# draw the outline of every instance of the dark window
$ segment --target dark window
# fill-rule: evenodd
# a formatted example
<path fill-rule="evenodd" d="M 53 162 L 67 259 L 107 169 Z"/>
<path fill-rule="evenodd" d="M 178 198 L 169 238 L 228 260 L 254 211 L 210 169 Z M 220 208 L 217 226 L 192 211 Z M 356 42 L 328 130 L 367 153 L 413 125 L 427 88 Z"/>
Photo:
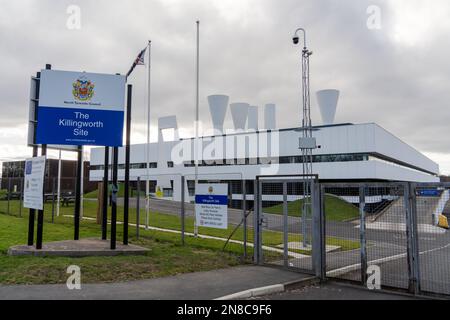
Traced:
<path fill-rule="evenodd" d="M 232 182 L 231 180 L 231 193 L 234 194 L 241 194 L 242 192 L 242 185 L 243 185 L 242 181 L 238 180 L 240 181 L 233 180 Z"/>
<path fill-rule="evenodd" d="M 273 183 L 265 182 L 267 183 L 262 183 L 262 194 L 271 195 L 275 194 L 276 195 L 283 194 L 283 184 L 281 183 Z"/>
<path fill-rule="evenodd" d="M 195 166 L 195 163 L 193 159 L 192 161 L 188 161 L 184 162 L 184 166 L 187 167 L 191 167 Z"/>

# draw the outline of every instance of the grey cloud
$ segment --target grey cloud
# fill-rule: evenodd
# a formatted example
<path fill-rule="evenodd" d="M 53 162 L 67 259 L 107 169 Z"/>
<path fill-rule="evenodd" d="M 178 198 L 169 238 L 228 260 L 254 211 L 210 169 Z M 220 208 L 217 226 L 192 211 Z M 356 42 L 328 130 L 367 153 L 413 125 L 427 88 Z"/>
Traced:
<path fill-rule="evenodd" d="M 177 114 L 180 127 L 191 127 L 194 119 L 195 79 L 195 19 L 201 19 L 201 119 L 206 123 L 210 123 L 206 96 L 213 93 L 230 94 L 231 102 L 245 101 L 258 106 L 271 102 L 278 104 L 278 126 L 294 126 L 301 122 L 297 113 L 300 103 L 300 48 L 291 44 L 291 34 L 299 25 L 307 29 L 309 46 L 314 52 L 311 61 L 312 92 L 327 87 L 334 87 L 342 90 L 336 120 L 343 122 L 376 122 L 420 150 L 450 154 L 447 123 L 450 116 L 449 64 L 445 62 L 450 52 L 450 42 L 442 33 L 430 38 L 431 44 L 408 47 L 394 42 L 392 36 L 396 16 L 389 1 L 330 0 L 308 1 L 289 0 L 227 1 L 59 1 L 10 2 L 1 12 L 0 35 L 1 47 L 0 108 L 8 111 L 0 120 L 0 127 L 13 126 L 26 121 L 29 77 L 49 61 L 56 69 L 83 70 L 98 72 L 126 72 L 138 52 L 145 46 L 148 39 L 152 39 L 152 116 L 154 125 L 158 116 Z M 134 84 L 134 122 L 145 124 L 145 67 L 138 67 L 129 81 Z M 65 28 L 66 9 L 69 4 L 79 4 L 82 10 L 82 30 L 70 31 Z M 368 30 L 366 8 L 374 3 L 382 9 L 382 30 Z M 320 124 L 320 118 L 313 95 L 313 121 Z"/>

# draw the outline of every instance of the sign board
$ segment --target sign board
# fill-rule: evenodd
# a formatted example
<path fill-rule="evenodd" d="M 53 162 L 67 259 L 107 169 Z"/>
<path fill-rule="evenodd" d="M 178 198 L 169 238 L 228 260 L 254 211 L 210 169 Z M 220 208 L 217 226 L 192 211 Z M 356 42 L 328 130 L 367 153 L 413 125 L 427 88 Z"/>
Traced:
<path fill-rule="evenodd" d="M 441 195 L 441 191 L 436 189 L 418 189 L 417 191 L 417 195 L 422 196 L 424 196 L 437 197 Z"/>
<path fill-rule="evenodd" d="M 44 178 L 46 163 L 46 159 L 45 155 L 40 157 L 35 157 L 26 159 L 25 163 L 24 184 L 24 200 L 23 198 L 24 207 L 32 209 L 43 210 L 43 190 Z"/>
<path fill-rule="evenodd" d="M 212 184 L 202 183 L 196 185 L 195 194 L 195 210 L 197 225 L 201 227 L 208 227 L 222 229 L 228 229 L 227 221 L 228 222 L 227 212 L 228 196 L 228 184 Z"/>
<path fill-rule="evenodd" d="M 41 70 L 36 135 L 36 144 L 75 145 L 122 146 L 125 96 L 125 77 L 120 75 L 114 75 L 80 72 L 75 72 L 51 70 Z"/>

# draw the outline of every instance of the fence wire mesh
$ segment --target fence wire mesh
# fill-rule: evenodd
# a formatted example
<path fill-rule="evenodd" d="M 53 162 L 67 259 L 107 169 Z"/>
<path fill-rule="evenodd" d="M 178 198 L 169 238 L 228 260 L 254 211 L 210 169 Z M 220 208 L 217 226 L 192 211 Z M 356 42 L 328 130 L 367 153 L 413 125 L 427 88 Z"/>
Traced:
<path fill-rule="evenodd" d="M 367 266 L 374 265 L 380 267 L 381 286 L 407 289 L 409 286 L 409 278 L 407 250 L 407 210 L 406 212 L 407 200 L 404 185 L 370 186 L 366 188 L 366 202 L 365 211 L 369 213 L 366 219 L 366 229 L 365 236 L 367 240 Z"/>
<path fill-rule="evenodd" d="M 362 282 L 366 286 L 369 275 L 366 268 L 372 266 L 379 266 L 381 287 L 405 289 L 416 292 L 450 295 L 450 243 L 449 232 L 445 227 L 450 215 L 450 185 L 441 183 L 431 184 L 397 183 L 376 183 L 332 184 L 322 184 L 326 224 L 326 268 L 328 277 Z M 328 247 L 330 240 L 338 247 Z"/>
<path fill-rule="evenodd" d="M 194 220 L 195 214 L 195 179 L 193 175 L 184 177 L 175 174 L 167 175 L 160 175 L 149 176 L 149 215 L 146 214 L 147 201 L 146 196 L 146 176 L 131 177 L 129 188 L 129 233 L 131 237 L 136 238 L 145 234 L 163 239 L 171 238 L 182 243 L 190 243 L 195 234 Z M 229 179 L 215 180 L 212 175 L 198 174 L 198 183 L 222 183 L 228 186 L 228 202 L 227 207 L 228 229 L 218 229 L 199 226 L 196 240 L 214 242 L 218 249 L 235 253 L 245 259 L 253 256 L 253 231 L 252 227 L 253 197 L 253 181 L 244 181 L 236 174 Z M 58 182 L 56 177 L 44 177 L 44 217 L 46 222 L 57 222 L 58 212 L 60 219 L 66 219 L 64 223 L 71 223 L 74 215 L 76 178 L 60 178 L 60 184 L 59 211 L 58 207 Z M 23 207 L 23 178 L 19 177 L 15 178 L 3 177 L 0 182 L 0 213 L 5 214 L 24 217 L 28 217 L 29 209 Z M 100 230 L 102 198 L 103 189 L 101 181 L 90 181 L 86 178 L 83 182 L 84 190 L 81 216 L 83 220 L 91 223 L 97 221 Z M 124 203 L 124 182 L 119 179 L 117 201 L 117 221 L 120 225 L 123 221 Z M 111 180 L 107 197 L 108 224 L 110 223 L 111 207 Z"/>
<path fill-rule="evenodd" d="M 242 180 L 240 175 L 238 176 L 231 174 L 229 179 L 217 179 L 213 174 L 198 174 L 197 179 L 198 184 L 210 183 L 227 185 L 227 228 L 220 229 L 203 226 L 197 221 L 197 229 L 195 225 L 195 175 L 189 175 L 184 176 L 170 174 L 171 175 L 152 175 L 149 179 L 150 188 L 149 211 L 148 220 L 146 213 L 146 202 L 145 193 L 146 176 L 140 177 L 140 189 L 143 193 L 139 200 L 139 219 L 141 226 L 145 226 L 152 230 L 160 232 L 171 232 L 179 235 L 183 243 L 193 238 L 215 241 L 222 250 L 237 253 L 244 259 L 252 256 L 253 250 L 251 242 L 253 238 L 252 230 L 253 194 L 253 181 Z M 130 207 L 136 208 L 137 197 L 130 200 Z"/>
<path fill-rule="evenodd" d="M 305 197 L 304 188 L 308 188 L 308 194 L 311 195 L 311 185 L 305 181 L 289 179 L 279 180 L 259 180 L 260 188 L 260 218 L 262 221 L 262 241 L 263 263 L 286 267 L 287 268 L 299 270 L 310 273 L 314 271 L 312 260 L 313 247 L 312 224 L 312 208 L 305 207 L 310 204 L 311 196 Z"/>
<path fill-rule="evenodd" d="M 367 267 L 372 266 L 379 267 L 381 279 L 381 286 L 408 289 L 408 277 L 406 223 L 406 219 L 404 186 L 400 184 L 353 184 L 339 185 L 325 184 L 324 189 L 326 229 L 327 241 L 334 244 L 327 249 L 326 261 L 327 269 L 327 276 L 354 281 L 365 282 L 367 278 Z"/>
<path fill-rule="evenodd" d="M 439 184 L 433 185 L 419 185 L 415 188 L 418 231 L 418 242 L 420 269 L 420 287 L 422 291 L 433 293 L 450 295 L 450 237 L 449 232 L 442 228 L 436 226 L 443 217 L 446 219 L 450 218 L 450 185 Z"/>
<path fill-rule="evenodd" d="M 325 248 L 326 252 L 326 268 L 328 277 L 334 277 L 352 280 L 361 280 L 361 273 L 358 269 L 358 264 L 360 261 L 360 247 L 358 223 L 359 223 L 359 188 L 355 186 L 324 185 L 322 189 L 323 195 L 323 208 L 325 211 L 325 230 L 326 244 Z"/>
<path fill-rule="evenodd" d="M 7 177 L 3 177 L 0 184 L 0 213 L 2 213 L 17 216 L 23 216 L 28 214 L 28 209 L 23 207 L 23 194 L 25 186 L 24 183 L 24 179 L 20 177 L 9 178 Z M 53 221 L 55 216 L 58 214 L 58 182 L 56 177 L 44 177 L 44 193 L 43 197 L 44 205 L 44 216 Z M 61 178 L 59 187 L 60 189 L 59 206 L 61 215 L 73 215 L 73 210 L 75 199 L 75 194 L 76 178 Z M 84 179 L 84 189 L 88 201 L 91 196 L 92 191 L 96 189 L 96 184 L 91 182 L 87 179 Z"/>

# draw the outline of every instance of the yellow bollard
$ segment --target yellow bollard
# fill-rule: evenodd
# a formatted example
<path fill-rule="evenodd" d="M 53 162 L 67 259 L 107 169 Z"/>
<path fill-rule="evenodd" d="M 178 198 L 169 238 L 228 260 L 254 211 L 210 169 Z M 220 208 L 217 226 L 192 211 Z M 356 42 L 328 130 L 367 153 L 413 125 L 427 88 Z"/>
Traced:
<path fill-rule="evenodd" d="M 439 214 L 438 226 L 446 229 L 449 229 L 449 226 L 447 217 L 441 214 L 440 216 Z"/>

